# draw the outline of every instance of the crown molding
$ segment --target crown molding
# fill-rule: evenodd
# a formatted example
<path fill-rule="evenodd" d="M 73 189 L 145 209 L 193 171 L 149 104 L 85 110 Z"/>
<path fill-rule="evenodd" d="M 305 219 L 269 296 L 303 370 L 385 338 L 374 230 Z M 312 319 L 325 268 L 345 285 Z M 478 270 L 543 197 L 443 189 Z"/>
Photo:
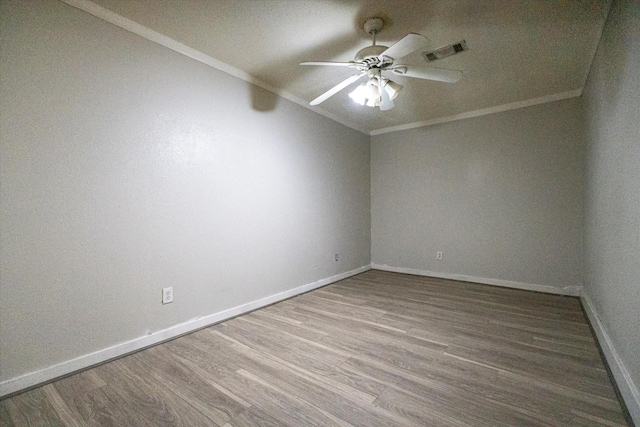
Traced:
<path fill-rule="evenodd" d="M 416 122 L 407 124 L 377 129 L 370 132 L 371 136 L 428 126 L 470 118 L 518 109 L 535 105 L 562 100 L 576 97 L 580 97 L 583 91 L 583 87 L 574 90 L 563 92 L 511 103 L 491 107 L 443 117 L 429 120 Z"/>
<path fill-rule="evenodd" d="M 119 27 L 123 29 L 199 62 L 263 89 L 345 126 L 370 136 L 378 135 L 454 121 L 507 111 L 550 102 L 581 96 L 583 87 L 573 90 L 486 108 L 434 119 L 377 129 L 369 131 L 321 108 L 312 106 L 305 100 L 299 97 L 260 80 L 246 72 L 221 61 L 129 19 L 107 9 L 89 0 L 59 0 L 59 1 Z"/>
<path fill-rule="evenodd" d="M 105 8 L 89 0 L 58 0 L 64 3 L 148 40 L 192 59 L 275 94 L 285 99 L 317 113 L 343 125 L 360 132 L 369 135 L 368 131 L 320 108 L 311 106 L 307 101 L 286 91 L 277 88 L 256 78 L 248 73 L 232 66 L 175 40 Z"/>

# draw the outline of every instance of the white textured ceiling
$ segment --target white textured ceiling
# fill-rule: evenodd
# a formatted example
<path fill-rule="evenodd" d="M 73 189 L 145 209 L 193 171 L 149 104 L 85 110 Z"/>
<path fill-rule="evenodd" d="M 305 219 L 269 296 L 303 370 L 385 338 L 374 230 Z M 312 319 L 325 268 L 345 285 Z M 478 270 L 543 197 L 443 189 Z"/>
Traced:
<path fill-rule="evenodd" d="M 350 90 L 344 90 L 313 109 L 328 114 L 355 128 L 368 132 L 446 117 L 538 98 L 579 91 L 586 80 L 610 4 L 610 0 L 423 0 L 94 0 L 94 3 L 251 75 L 264 83 L 308 102 L 354 73 L 350 68 L 318 67 L 302 67 L 297 64 L 305 60 L 328 61 L 350 61 L 358 50 L 371 44 L 370 36 L 362 29 L 365 19 L 376 16 L 384 18 L 386 26 L 378 36 L 377 43 L 389 46 L 410 32 L 422 34 L 430 40 L 429 50 L 465 39 L 471 51 L 430 63 L 435 67 L 463 70 L 463 78 L 456 85 L 391 75 L 391 79 L 406 86 L 395 101 L 396 107 L 388 112 L 357 105 L 347 95 Z M 401 61 L 415 65 L 427 65 L 418 52 Z"/>

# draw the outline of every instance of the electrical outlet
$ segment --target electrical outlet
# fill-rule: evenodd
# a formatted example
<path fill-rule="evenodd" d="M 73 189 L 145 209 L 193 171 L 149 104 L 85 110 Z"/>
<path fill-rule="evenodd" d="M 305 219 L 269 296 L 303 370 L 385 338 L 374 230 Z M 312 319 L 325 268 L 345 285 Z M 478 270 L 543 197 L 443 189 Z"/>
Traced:
<path fill-rule="evenodd" d="M 443 258 L 443 252 L 439 251 L 437 252 L 436 253 L 436 259 L 438 260 L 442 260 Z"/>
<path fill-rule="evenodd" d="M 336 253 L 335 256 L 335 261 L 338 262 L 339 260 L 339 254 Z"/>
<path fill-rule="evenodd" d="M 165 304 L 172 303 L 174 295 L 173 294 L 173 289 L 172 287 L 162 288 L 162 304 Z"/>

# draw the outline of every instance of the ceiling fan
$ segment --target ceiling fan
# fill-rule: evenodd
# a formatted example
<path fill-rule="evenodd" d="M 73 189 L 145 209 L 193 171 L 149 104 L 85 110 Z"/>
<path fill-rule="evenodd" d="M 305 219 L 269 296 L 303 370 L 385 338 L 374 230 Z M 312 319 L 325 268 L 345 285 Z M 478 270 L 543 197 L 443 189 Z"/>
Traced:
<path fill-rule="evenodd" d="M 427 38 L 421 35 L 410 33 L 390 47 L 380 45 L 376 45 L 376 36 L 385 25 L 381 18 L 369 18 L 364 25 L 364 30 L 373 37 L 373 44 L 360 50 L 353 61 L 345 62 L 323 62 L 313 61 L 300 63 L 300 65 L 306 65 L 347 67 L 359 70 L 358 74 L 353 75 L 330 89 L 310 102 L 310 105 L 317 105 L 363 77 L 368 75 L 368 82 L 359 86 L 348 95 L 358 103 L 372 107 L 378 106 L 381 110 L 388 110 L 394 107 L 393 101 L 403 87 L 383 76 L 382 72 L 389 72 L 402 76 L 453 83 L 461 79 L 463 71 L 398 64 L 397 60 L 425 47 L 429 42 Z M 423 57 L 429 62 L 459 53 L 468 50 L 465 40 L 457 43 L 443 47 L 431 52 L 422 52 Z"/>

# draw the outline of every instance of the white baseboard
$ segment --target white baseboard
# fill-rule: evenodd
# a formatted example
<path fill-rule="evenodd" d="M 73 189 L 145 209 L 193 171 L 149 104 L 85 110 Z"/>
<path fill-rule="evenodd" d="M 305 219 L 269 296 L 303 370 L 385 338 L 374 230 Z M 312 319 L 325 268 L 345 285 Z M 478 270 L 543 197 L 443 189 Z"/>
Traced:
<path fill-rule="evenodd" d="M 0 397 L 18 392 L 75 372 L 122 356 L 208 326 L 255 310 L 344 279 L 371 269 L 370 264 L 362 267 L 276 294 L 200 318 L 190 320 L 163 330 L 103 349 L 27 374 L 0 382 Z"/>
<path fill-rule="evenodd" d="M 580 296 L 581 286 L 558 287 L 547 285 L 534 284 L 512 281 L 478 277 L 449 273 L 436 272 L 416 269 L 383 265 L 373 263 L 371 268 L 381 270 L 415 275 L 440 278 L 492 285 L 548 293 L 572 296 Z"/>
<path fill-rule="evenodd" d="M 635 424 L 640 426 L 640 393 L 614 346 L 607 331 L 598 314 L 593 303 L 587 293 L 581 292 L 581 299 L 584 309 L 596 335 L 601 348 L 624 401 L 631 416 Z"/>

